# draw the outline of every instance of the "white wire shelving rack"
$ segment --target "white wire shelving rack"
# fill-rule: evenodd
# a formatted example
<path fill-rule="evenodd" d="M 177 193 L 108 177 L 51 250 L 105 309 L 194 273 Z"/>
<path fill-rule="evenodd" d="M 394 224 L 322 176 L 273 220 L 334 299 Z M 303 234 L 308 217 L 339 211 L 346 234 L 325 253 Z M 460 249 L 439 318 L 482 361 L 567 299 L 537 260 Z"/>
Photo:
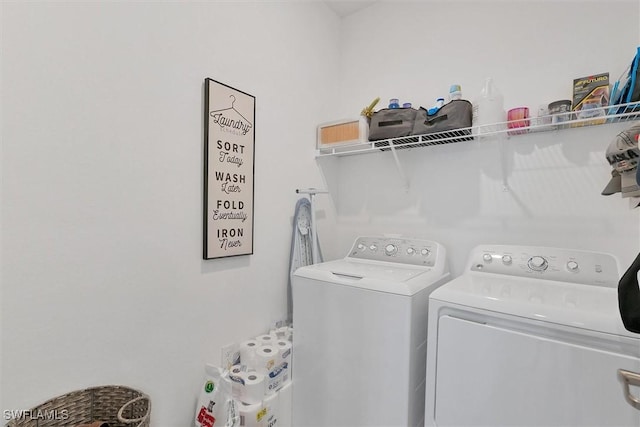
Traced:
<path fill-rule="evenodd" d="M 572 111 L 558 114 L 535 117 L 518 121 L 508 121 L 458 129 L 450 131 L 419 135 L 413 135 L 382 140 L 361 142 L 333 147 L 323 148 L 316 150 L 316 157 L 322 157 L 360 155 L 372 152 L 401 150 L 417 147 L 435 146 L 463 142 L 480 142 L 486 138 L 497 136 L 516 137 L 532 133 L 570 130 L 575 128 L 636 120 L 640 119 L 640 102 L 635 102 L 591 109 L 586 113 Z M 510 123 L 521 127 L 510 128 Z M 588 114 L 588 117 L 579 117 L 581 114 Z"/>
<path fill-rule="evenodd" d="M 637 120 L 640 120 L 640 102 L 634 102 L 591 109 L 585 112 L 572 111 L 514 121 L 507 121 L 458 129 L 450 131 L 419 135 L 413 135 L 381 140 L 360 142 L 332 147 L 316 149 L 316 159 L 323 159 L 372 153 L 383 151 L 391 152 L 397 168 L 407 190 L 409 186 L 401 163 L 397 154 L 398 150 L 438 146 L 455 143 L 478 143 L 498 137 L 515 138 L 530 134 L 545 132 L 563 132 L 578 128 Z"/>

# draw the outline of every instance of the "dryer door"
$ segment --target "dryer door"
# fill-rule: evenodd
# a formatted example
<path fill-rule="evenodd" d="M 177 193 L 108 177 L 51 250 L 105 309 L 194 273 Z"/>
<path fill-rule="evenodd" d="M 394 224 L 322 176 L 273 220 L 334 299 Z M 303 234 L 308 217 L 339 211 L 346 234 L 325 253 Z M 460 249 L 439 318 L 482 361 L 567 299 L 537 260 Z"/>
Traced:
<path fill-rule="evenodd" d="M 640 374 L 640 349 L 623 354 L 616 351 L 619 342 L 618 337 L 611 338 L 609 344 L 595 341 L 580 334 L 546 328 L 548 337 L 538 336 L 534 326 L 520 324 L 519 332 L 508 325 L 493 326 L 443 315 L 439 320 L 437 350 L 437 364 L 435 418 L 437 426 L 611 426 L 640 426 L 640 412 L 625 395 L 625 382 L 619 373 L 619 369 Z M 632 396 L 640 396 L 640 389 L 631 384 L 628 389 Z"/>

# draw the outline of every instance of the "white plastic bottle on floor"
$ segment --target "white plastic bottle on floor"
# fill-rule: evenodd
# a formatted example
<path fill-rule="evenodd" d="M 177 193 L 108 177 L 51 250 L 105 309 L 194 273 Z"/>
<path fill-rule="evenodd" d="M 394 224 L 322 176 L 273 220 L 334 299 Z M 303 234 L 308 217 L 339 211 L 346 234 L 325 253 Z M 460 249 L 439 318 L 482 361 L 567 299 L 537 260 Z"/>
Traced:
<path fill-rule="evenodd" d="M 505 126 L 506 118 L 506 113 L 504 109 L 504 101 L 502 95 L 493 82 L 493 78 L 487 78 L 481 91 L 480 95 L 473 103 L 473 114 L 472 123 L 474 135 L 490 133 L 501 130 Z"/>

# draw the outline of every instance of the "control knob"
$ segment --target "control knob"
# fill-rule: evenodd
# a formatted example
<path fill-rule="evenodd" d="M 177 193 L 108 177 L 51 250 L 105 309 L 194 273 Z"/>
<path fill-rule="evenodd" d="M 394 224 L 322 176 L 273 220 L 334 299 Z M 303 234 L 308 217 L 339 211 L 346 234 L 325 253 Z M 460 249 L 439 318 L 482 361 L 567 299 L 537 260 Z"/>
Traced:
<path fill-rule="evenodd" d="M 488 253 L 485 253 L 483 256 L 483 260 L 488 263 L 492 261 L 492 255 Z"/>
<path fill-rule="evenodd" d="M 540 256 L 532 256 L 528 261 L 528 265 L 531 270 L 538 271 L 543 271 L 547 269 L 548 265 L 548 263 L 546 259 Z"/>
<path fill-rule="evenodd" d="M 427 256 L 431 253 L 430 252 L 428 249 L 425 248 L 421 250 L 421 255 L 426 257 Z"/>
<path fill-rule="evenodd" d="M 566 265 L 567 269 L 571 272 L 577 272 L 579 268 L 579 266 L 577 262 L 573 261 L 569 261 Z"/>
<path fill-rule="evenodd" d="M 512 257 L 509 255 L 504 255 L 503 254 L 502 259 L 503 264 L 508 265 L 510 265 L 512 262 Z"/>
<path fill-rule="evenodd" d="M 357 245 L 357 249 L 362 251 L 363 250 L 366 248 L 364 244 L 360 243 Z"/>
<path fill-rule="evenodd" d="M 392 244 L 389 244 L 385 246 L 385 253 L 387 256 L 391 256 L 396 254 L 398 250 L 398 248 L 396 245 Z"/>
<path fill-rule="evenodd" d="M 373 244 L 369 246 L 370 251 L 375 252 L 377 250 L 377 246 L 374 244 Z"/>
<path fill-rule="evenodd" d="M 408 255 L 413 255 L 415 253 L 415 249 L 412 247 L 408 247 L 406 251 Z"/>

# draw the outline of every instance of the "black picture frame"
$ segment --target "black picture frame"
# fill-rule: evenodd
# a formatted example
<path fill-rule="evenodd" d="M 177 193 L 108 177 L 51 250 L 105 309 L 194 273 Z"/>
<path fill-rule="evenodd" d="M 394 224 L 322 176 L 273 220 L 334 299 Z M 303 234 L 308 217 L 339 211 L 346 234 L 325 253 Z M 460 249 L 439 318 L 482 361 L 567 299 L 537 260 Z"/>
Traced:
<path fill-rule="evenodd" d="M 210 78 L 205 78 L 204 83 L 205 94 L 204 123 L 204 169 L 203 256 L 205 260 L 253 254 L 254 233 L 255 141 L 255 97 L 247 93 Z"/>

